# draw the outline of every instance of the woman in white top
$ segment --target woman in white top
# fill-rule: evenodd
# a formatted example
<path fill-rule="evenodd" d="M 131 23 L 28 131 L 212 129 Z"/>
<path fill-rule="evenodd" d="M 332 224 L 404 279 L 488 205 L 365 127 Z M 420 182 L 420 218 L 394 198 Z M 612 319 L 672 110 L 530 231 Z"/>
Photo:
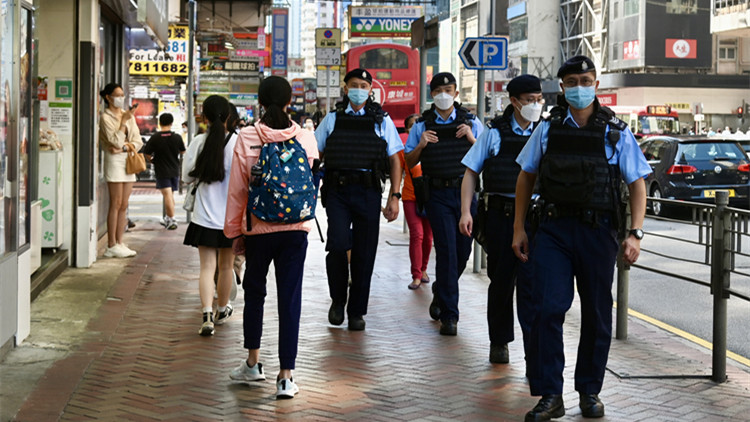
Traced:
<path fill-rule="evenodd" d="M 226 123 L 230 115 L 230 104 L 224 97 L 212 95 L 203 102 L 203 117 L 209 126 L 207 133 L 197 136 L 189 146 L 184 159 L 182 177 L 184 182 L 198 184 L 192 217 L 183 244 L 198 247 L 200 262 L 199 289 L 202 304 L 203 320 L 199 334 L 205 336 L 214 335 L 214 320 L 219 326 L 232 315 L 232 308 L 229 300 L 233 279 L 233 263 L 232 240 L 224 236 L 223 230 L 230 172 L 232 158 L 237 136 L 234 132 L 227 132 Z M 217 265 L 217 250 L 219 274 L 216 286 L 218 291 L 218 309 L 215 317 L 213 311 L 214 285 L 214 275 Z"/>
<path fill-rule="evenodd" d="M 132 144 L 137 152 L 142 146 L 142 140 L 132 110 L 124 111 L 125 98 L 123 88 L 118 83 L 108 83 L 100 93 L 106 106 L 100 117 L 99 126 L 99 143 L 104 155 L 104 175 L 108 185 L 109 195 L 109 207 L 107 219 L 107 225 L 108 247 L 103 256 L 120 258 L 133 256 L 137 253 L 123 244 L 123 237 L 127 223 L 127 211 L 129 198 L 136 178 L 135 174 L 126 174 L 126 144 Z"/>

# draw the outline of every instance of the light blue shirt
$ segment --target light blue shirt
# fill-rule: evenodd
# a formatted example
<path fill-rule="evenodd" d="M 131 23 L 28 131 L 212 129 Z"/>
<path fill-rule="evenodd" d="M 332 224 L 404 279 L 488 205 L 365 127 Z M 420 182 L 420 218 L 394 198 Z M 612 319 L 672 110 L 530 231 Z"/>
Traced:
<path fill-rule="evenodd" d="M 501 142 L 501 138 L 499 130 L 495 129 L 485 130 L 477 139 L 477 142 L 472 146 L 462 160 L 462 164 L 476 173 L 481 173 L 483 169 L 485 161 L 489 158 L 499 154 Z M 511 116 L 511 130 L 518 135 L 525 136 L 531 136 L 535 124 L 531 123 L 525 130 L 515 121 L 515 116 Z"/>
<path fill-rule="evenodd" d="M 404 149 L 405 153 L 409 153 L 414 150 L 419 143 L 422 135 L 425 130 L 425 121 L 420 122 L 416 122 L 412 127 L 410 132 Z M 484 130 L 484 127 L 480 121 L 475 116 L 472 122 L 472 134 L 477 140 Z M 450 124 L 456 119 L 456 111 L 455 107 L 448 119 L 443 119 L 435 109 L 434 113 L 438 116 L 435 120 L 436 124 Z"/>
<path fill-rule="evenodd" d="M 390 157 L 403 149 L 403 144 L 394 123 L 390 117 L 386 115 L 381 123 L 375 125 L 375 133 L 380 137 L 386 140 L 387 144 L 387 153 Z M 315 132 L 315 136 L 317 141 L 319 151 L 325 152 L 326 142 L 328 138 L 334 130 L 336 119 L 336 112 L 329 112 L 321 122 Z M 365 114 L 364 107 L 356 112 L 352 109 L 351 104 L 348 104 L 345 113 L 352 115 L 360 116 Z"/>
<path fill-rule="evenodd" d="M 619 166 L 623 178 L 627 184 L 631 183 L 650 174 L 652 171 L 630 129 L 626 128 L 621 134 L 620 140 L 616 144 L 614 153 L 610 142 L 605 142 L 605 151 L 610 164 Z M 525 172 L 536 174 L 543 154 L 546 152 L 550 122 L 544 120 L 533 133 L 525 146 L 519 154 L 516 161 Z M 567 115 L 562 123 L 574 127 L 579 127 L 568 110 Z M 605 139 L 611 129 L 608 124 L 605 131 Z"/>

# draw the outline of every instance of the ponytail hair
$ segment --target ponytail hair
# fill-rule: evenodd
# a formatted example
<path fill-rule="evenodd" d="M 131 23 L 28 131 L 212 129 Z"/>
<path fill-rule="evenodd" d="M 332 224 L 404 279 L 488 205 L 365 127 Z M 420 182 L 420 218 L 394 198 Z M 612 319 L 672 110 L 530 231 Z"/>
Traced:
<path fill-rule="evenodd" d="M 292 93 L 291 86 L 287 80 L 278 76 L 270 76 L 262 81 L 258 90 L 258 101 L 265 111 L 260 118 L 261 122 L 270 128 L 275 129 L 285 129 L 291 126 L 291 122 L 284 108 L 290 103 Z"/>
<path fill-rule="evenodd" d="M 224 162 L 224 150 L 227 140 L 225 127 L 225 123 L 230 115 L 230 107 L 227 99 L 218 95 L 211 95 L 203 102 L 203 115 L 209 122 L 209 127 L 205 142 L 202 150 L 197 157 L 195 167 L 188 175 L 196 178 L 202 183 L 208 184 L 216 181 L 220 182 L 224 180 L 225 175 Z"/>

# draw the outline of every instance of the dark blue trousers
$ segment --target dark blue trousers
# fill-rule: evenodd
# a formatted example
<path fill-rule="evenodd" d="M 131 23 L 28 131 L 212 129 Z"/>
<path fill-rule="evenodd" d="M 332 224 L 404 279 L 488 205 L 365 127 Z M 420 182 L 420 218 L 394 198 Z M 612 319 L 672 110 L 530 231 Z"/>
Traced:
<path fill-rule="evenodd" d="M 424 206 L 433 232 L 433 240 L 436 252 L 436 280 L 433 286 L 433 292 L 437 297 L 441 312 L 440 321 L 459 320 L 458 304 L 459 298 L 458 280 L 465 268 L 472 246 L 472 238 L 463 235 L 459 232 L 458 225 L 461 216 L 460 203 L 460 188 L 431 188 L 429 201 Z M 472 216 L 476 215 L 476 200 L 472 200 L 471 209 Z"/>
<path fill-rule="evenodd" d="M 611 291 L 618 245 L 615 231 L 610 219 L 603 219 L 598 226 L 583 222 L 574 216 L 543 221 L 536 234 L 532 260 L 534 281 L 533 294 L 537 311 L 531 327 L 527 357 L 529 385 L 532 395 L 562 394 L 563 389 L 564 349 L 562 328 L 566 313 L 572 304 L 574 293 L 574 277 L 581 304 L 581 328 L 575 374 L 575 390 L 587 394 L 598 394 L 602 387 L 611 339 L 612 307 L 613 301 Z"/>
<path fill-rule="evenodd" d="M 381 191 L 377 188 L 369 188 L 357 184 L 345 186 L 332 187 L 328 193 L 326 212 L 328 220 L 328 231 L 326 264 L 330 296 L 333 301 L 339 303 L 347 303 L 347 294 L 349 275 L 349 265 L 346 252 L 351 249 L 351 286 L 347 308 L 347 316 L 362 316 L 367 314 L 371 280 L 377 249 L 381 211 Z"/>
<path fill-rule="evenodd" d="M 243 284 L 245 295 L 245 306 L 243 318 L 244 347 L 248 349 L 259 349 L 261 341 L 267 276 L 270 263 L 274 263 L 278 302 L 279 328 L 279 342 L 278 351 L 281 369 L 294 369 L 297 352 L 300 316 L 303 272 L 308 243 L 306 231 L 284 231 L 245 237 L 246 253 L 246 269 Z"/>
<path fill-rule="evenodd" d="M 487 253 L 487 272 L 490 282 L 488 289 L 487 315 L 490 343 L 495 344 L 505 344 L 514 340 L 514 329 L 513 298 L 514 286 L 517 286 L 518 319 L 522 330 L 525 350 L 533 316 L 531 261 L 522 264 L 515 255 L 512 249 L 514 214 L 498 208 L 488 208 L 485 232 L 486 239 L 484 248 Z M 531 245 L 533 241 L 533 234 L 527 224 L 526 231 Z"/>

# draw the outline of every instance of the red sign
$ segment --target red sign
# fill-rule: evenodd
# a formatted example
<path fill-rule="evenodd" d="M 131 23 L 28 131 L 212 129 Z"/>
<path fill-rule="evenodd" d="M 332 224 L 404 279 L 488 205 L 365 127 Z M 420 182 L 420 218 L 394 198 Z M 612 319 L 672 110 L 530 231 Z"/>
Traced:
<path fill-rule="evenodd" d="M 633 40 L 631 41 L 627 41 L 623 43 L 623 59 L 626 60 L 636 59 L 640 58 L 640 40 Z"/>
<path fill-rule="evenodd" d="M 666 39 L 666 47 L 665 56 L 666 58 L 687 59 L 697 59 L 697 41 L 694 39 Z"/>
<path fill-rule="evenodd" d="M 305 92 L 305 102 L 310 103 L 315 103 L 317 100 L 317 92 L 311 89 Z"/>
<path fill-rule="evenodd" d="M 607 106 L 616 106 L 617 104 L 617 94 L 598 94 L 597 97 L 599 101 L 600 105 Z"/>
<path fill-rule="evenodd" d="M 272 75 L 277 76 L 285 77 L 287 76 L 287 72 L 286 68 L 281 69 L 279 68 L 275 69 L 272 69 Z"/>

